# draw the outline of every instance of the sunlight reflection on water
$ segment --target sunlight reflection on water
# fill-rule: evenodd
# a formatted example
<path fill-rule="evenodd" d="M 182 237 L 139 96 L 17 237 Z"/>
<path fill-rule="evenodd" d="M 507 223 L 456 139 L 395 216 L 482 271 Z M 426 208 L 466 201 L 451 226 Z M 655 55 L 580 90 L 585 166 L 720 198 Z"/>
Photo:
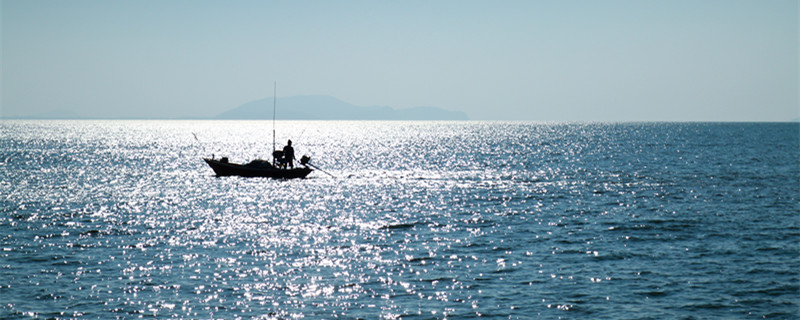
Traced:
<path fill-rule="evenodd" d="M 528 318 L 532 316 L 586 318 L 720 316 L 745 318 L 748 312 L 779 317 L 791 315 L 796 301 L 797 281 L 797 190 L 780 183 L 798 177 L 796 127 L 693 124 L 554 124 L 487 122 L 348 122 L 278 121 L 278 147 L 291 137 L 298 155 L 309 154 L 314 163 L 337 178 L 315 171 L 308 179 L 283 181 L 257 178 L 216 177 L 199 157 L 213 155 L 241 163 L 266 156 L 271 148 L 271 128 L 263 121 L 22 121 L 3 123 L 1 251 L 0 296 L 5 297 L 0 316 L 202 318 L 475 318 Z M 749 130 L 752 140 L 732 140 L 727 131 Z M 761 307 L 765 301 L 782 301 L 778 308 Z M 746 147 L 732 153 L 727 151 L 733 141 Z M 778 154 L 762 148 L 789 150 Z"/>

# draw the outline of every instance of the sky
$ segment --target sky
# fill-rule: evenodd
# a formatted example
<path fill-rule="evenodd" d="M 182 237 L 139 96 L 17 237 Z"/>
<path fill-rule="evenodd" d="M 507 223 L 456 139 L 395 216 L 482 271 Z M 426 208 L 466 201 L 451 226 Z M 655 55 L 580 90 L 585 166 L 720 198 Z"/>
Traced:
<path fill-rule="evenodd" d="M 790 121 L 800 117 L 798 71 L 798 2 L 794 0 L 741 1 L 735 0 L 473 1 L 260 1 L 85 1 L 3 0 L 0 6 L 2 21 L 0 117 L 27 116 L 66 111 L 83 116 L 110 118 L 156 118 L 211 117 L 245 103 L 273 96 L 273 84 L 277 81 L 278 97 L 323 94 L 360 106 L 390 106 L 396 108 L 427 106 L 463 111 L 476 120 L 591 121 Z"/>

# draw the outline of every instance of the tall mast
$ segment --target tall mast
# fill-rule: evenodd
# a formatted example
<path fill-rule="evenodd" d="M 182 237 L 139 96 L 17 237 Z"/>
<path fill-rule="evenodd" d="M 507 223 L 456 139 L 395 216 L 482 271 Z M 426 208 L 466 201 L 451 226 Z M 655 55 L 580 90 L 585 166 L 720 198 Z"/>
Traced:
<path fill-rule="evenodd" d="M 275 133 L 275 128 L 276 108 L 276 92 L 277 84 L 276 80 L 274 84 L 273 105 L 273 151 L 276 150 Z"/>

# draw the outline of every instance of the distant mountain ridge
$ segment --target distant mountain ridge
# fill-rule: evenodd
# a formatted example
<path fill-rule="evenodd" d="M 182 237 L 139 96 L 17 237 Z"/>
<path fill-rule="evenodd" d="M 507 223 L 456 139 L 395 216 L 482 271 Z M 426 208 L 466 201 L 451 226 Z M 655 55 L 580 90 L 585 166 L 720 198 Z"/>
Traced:
<path fill-rule="evenodd" d="M 365 107 L 357 106 L 347 103 L 330 96 L 322 95 L 307 95 L 277 98 L 276 118 L 283 120 L 468 120 L 466 113 L 459 111 L 451 111 L 433 107 L 419 107 L 404 109 L 396 109 L 384 106 Z M 249 102 L 217 115 L 214 119 L 273 119 L 273 98 L 270 97 Z"/>

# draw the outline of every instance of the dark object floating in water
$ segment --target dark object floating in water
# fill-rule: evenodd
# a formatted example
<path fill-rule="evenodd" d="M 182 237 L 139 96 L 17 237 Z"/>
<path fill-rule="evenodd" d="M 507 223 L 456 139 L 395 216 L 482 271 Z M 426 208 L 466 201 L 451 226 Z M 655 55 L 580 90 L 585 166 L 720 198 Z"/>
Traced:
<path fill-rule="evenodd" d="M 380 229 L 385 230 L 409 229 L 413 228 L 416 224 L 417 223 L 402 223 L 398 224 L 386 225 L 380 228 Z"/>
<path fill-rule="evenodd" d="M 217 176 L 231 176 L 254 177 L 266 177 L 283 179 L 300 178 L 304 178 L 314 170 L 307 167 L 288 169 L 284 169 L 276 167 L 268 161 L 262 160 L 254 160 L 246 164 L 229 163 L 227 156 L 220 159 L 215 159 L 203 158 L 208 165 L 213 169 Z"/>

